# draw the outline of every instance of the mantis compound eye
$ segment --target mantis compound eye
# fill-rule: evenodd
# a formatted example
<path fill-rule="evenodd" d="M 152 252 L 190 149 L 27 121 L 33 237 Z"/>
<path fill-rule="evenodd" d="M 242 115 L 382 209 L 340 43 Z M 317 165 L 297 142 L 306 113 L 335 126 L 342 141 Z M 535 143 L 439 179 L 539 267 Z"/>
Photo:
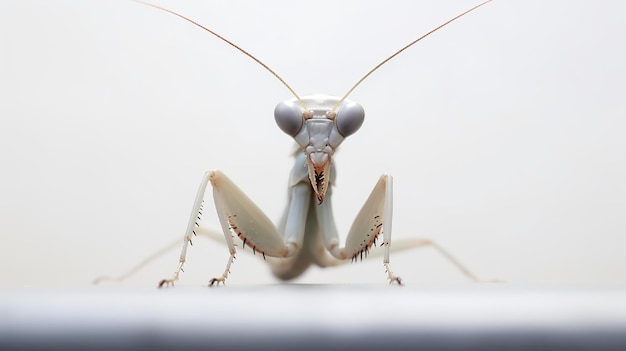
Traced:
<path fill-rule="evenodd" d="M 364 119 L 364 111 L 363 107 L 359 104 L 354 102 L 349 102 L 345 104 L 338 110 L 335 118 L 337 127 L 342 136 L 346 137 L 356 132 L 360 128 L 363 123 Z"/>
<path fill-rule="evenodd" d="M 293 137 L 295 137 L 301 129 L 303 124 L 303 110 L 301 106 L 296 103 L 289 101 L 285 101 L 278 104 L 275 108 L 274 112 L 275 120 L 280 129 L 285 133 Z"/>

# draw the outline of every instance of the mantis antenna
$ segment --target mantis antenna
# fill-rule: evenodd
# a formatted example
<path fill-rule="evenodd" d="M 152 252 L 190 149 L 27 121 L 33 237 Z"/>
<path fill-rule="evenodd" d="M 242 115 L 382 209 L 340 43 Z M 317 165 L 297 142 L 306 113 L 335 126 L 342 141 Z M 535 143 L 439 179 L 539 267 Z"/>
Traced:
<path fill-rule="evenodd" d="M 253 55 L 248 52 L 224 37 L 208 28 L 185 16 L 163 7 L 142 1 L 138 0 L 132 0 L 134 1 L 169 13 L 179 17 L 197 26 L 215 36 L 233 47 L 249 57 L 255 61 L 263 67 L 279 80 L 295 97 L 299 102 L 305 110 L 308 110 L 306 106 L 302 100 L 292 87 L 289 85 L 276 73 L 268 66 Z"/>
<path fill-rule="evenodd" d="M 355 89 L 358 86 L 375 71 L 383 65 L 410 47 L 423 39 L 433 33 L 454 21 L 461 17 L 486 4 L 493 0 L 487 0 L 454 17 L 440 25 L 418 38 L 408 44 L 385 59 L 368 72 L 350 88 L 346 94 L 337 102 L 333 108 L 331 113 L 334 113 L 336 109 Z"/>
<path fill-rule="evenodd" d="M 169 13 L 179 17 L 187 21 L 208 32 L 238 50 L 258 63 L 279 80 L 295 97 L 306 111 L 308 110 L 305 104 L 293 88 L 289 85 L 276 73 L 268 66 L 264 63 L 248 52 L 219 34 L 189 18 L 166 8 L 139 0 L 132 0 L 134 1 Z M 336 103 L 330 113 L 334 114 L 337 108 L 360 84 L 374 72 L 383 65 L 407 49 L 431 34 L 463 16 L 492 1 L 493 0 L 487 0 L 452 18 L 411 42 L 382 61 L 367 73 L 353 85 L 343 97 Z"/>

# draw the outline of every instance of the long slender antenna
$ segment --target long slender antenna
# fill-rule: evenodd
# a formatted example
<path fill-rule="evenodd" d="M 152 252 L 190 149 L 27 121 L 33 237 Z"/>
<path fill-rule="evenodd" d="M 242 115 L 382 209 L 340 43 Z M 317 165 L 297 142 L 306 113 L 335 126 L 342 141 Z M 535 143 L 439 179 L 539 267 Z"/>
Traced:
<path fill-rule="evenodd" d="M 351 87 L 348 91 L 336 104 L 332 110 L 334 113 L 336 109 L 355 89 L 358 86 L 368 77 L 375 71 L 383 65 L 416 43 L 433 33 L 454 21 L 461 17 L 486 4 L 493 0 L 487 0 L 471 8 L 447 21 L 435 28 L 413 41 L 408 44 L 390 56 L 385 59 L 364 75 L 355 85 Z"/>
<path fill-rule="evenodd" d="M 215 36 L 233 47 L 249 57 L 255 61 L 263 67 L 268 71 L 275 77 L 291 92 L 300 103 L 305 110 L 308 110 L 306 106 L 302 100 L 296 92 L 276 73 L 264 63 L 248 52 L 232 42 L 217 33 L 187 17 L 166 8 L 146 2 L 139 0 L 132 0 L 134 1 L 169 13 L 179 17 L 197 26 Z"/>

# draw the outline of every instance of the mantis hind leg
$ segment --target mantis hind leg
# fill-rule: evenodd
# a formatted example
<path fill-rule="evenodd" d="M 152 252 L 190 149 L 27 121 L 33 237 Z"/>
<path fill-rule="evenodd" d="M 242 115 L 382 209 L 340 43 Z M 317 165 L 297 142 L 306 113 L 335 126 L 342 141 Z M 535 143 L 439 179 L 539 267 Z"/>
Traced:
<path fill-rule="evenodd" d="M 436 242 L 427 238 L 402 238 L 400 239 L 395 239 L 393 244 L 390 248 L 390 253 L 397 253 L 415 249 L 426 248 L 431 248 L 438 252 L 442 256 L 465 276 L 469 279 L 476 282 L 482 282 L 486 281 L 490 282 L 493 280 L 485 280 L 480 278 L 476 275 L 465 265 L 447 250 Z M 324 263 L 319 266 L 325 267 L 342 265 L 348 263 L 348 260 L 342 260 L 327 256 L 324 261 Z M 368 251 L 368 257 L 372 258 L 379 257 L 385 254 L 385 251 L 376 250 Z"/>

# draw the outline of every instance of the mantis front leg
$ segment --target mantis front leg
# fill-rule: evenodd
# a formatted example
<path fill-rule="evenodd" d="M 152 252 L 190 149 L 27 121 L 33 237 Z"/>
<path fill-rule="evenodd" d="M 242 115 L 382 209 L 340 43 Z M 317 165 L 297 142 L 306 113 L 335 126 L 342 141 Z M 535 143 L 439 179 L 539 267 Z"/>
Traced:
<path fill-rule="evenodd" d="M 268 217 L 227 177 L 221 171 L 216 170 L 205 173 L 200 184 L 188 223 L 178 265 L 172 278 L 163 280 L 159 283 L 159 287 L 173 285 L 178 279 L 186 259 L 187 248 L 194 234 L 194 228 L 198 225 L 199 213 L 209 181 L 213 188 L 213 195 L 220 223 L 229 251 L 229 258 L 225 269 L 222 275 L 210 280 L 209 285 L 224 283 L 230 272 L 230 267 L 235 259 L 236 249 L 233 240 L 233 234 L 237 236 L 256 253 L 273 257 L 292 257 L 302 245 L 304 230 L 290 230 L 290 228 L 302 228 L 307 218 L 301 214 L 306 214 L 308 207 L 305 206 L 303 210 L 290 211 L 295 215 L 288 219 L 288 225 L 286 231 L 288 235 L 285 240 Z M 292 203 L 295 207 L 302 206 L 302 203 L 308 204 L 309 198 L 297 197 L 301 201 Z"/>
<path fill-rule="evenodd" d="M 331 201 L 329 195 L 326 201 L 317 207 L 318 222 L 323 233 L 326 246 L 329 252 L 336 258 L 345 260 L 350 259 L 354 260 L 361 259 L 368 254 L 371 247 L 375 245 L 382 232 L 383 236 L 384 257 L 383 262 L 390 285 L 393 281 L 401 285 L 401 278 L 394 275 L 389 264 L 389 254 L 391 242 L 392 217 L 393 209 L 393 179 L 391 175 L 383 174 L 377 183 L 355 219 L 349 232 L 344 249 L 340 248 L 338 235 L 333 215 Z"/>
<path fill-rule="evenodd" d="M 182 249 L 181 251 L 178 265 L 171 279 L 164 279 L 160 281 L 158 285 L 159 287 L 168 286 L 174 286 L 174 283 L 179 279 L 179 275 L 183 268 L 186 259 L 187 249 L 189 244 L 192 243 L 192 238 L 195 234 L 194 230 L 198 223 L 200 213 L 204 199 L 205 192 L 209 181 L 210 172 L 205 172 L 203 176 L 194 201 L 184 237 Z M 230 256 L 234 257 L 234 253 Z"/>

